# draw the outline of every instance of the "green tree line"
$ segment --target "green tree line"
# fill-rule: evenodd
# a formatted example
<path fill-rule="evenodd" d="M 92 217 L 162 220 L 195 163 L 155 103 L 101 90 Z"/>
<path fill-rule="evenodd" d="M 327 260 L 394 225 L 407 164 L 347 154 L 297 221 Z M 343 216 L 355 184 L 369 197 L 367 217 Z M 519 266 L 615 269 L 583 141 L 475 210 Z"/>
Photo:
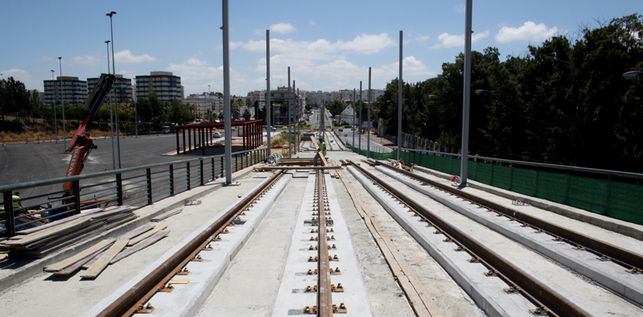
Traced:
<path fill-rule="evenodd" d="M 608 24 L 593 29 L 585 28 L 578 39 L 572 40 L 562 35 L 554 37 L 537 46 L 529 46 L 529 54 L 521 57 L 510 56 L 501 62 L 499 49 L 489 47 L 482 52 L 472 52 L 472 81 L 470 123 L 470 154 L 561 164 L 643 172 L 643 75 L 630 80 L 625 79 L 623 73 L 632 70 L 643 70 L 643 20 L 641 15 L 636 14 L 611 20 Z M 463 72 L 464 57 L 462 53 L 452 62 L 444 63 L 439 76 L 417 83 L 403 83 L 403 131 L 438 142 L 446 148 L 456 152 L 460 147 L 462 116 Z M 385 92 L 374 104 L 374 118 L 382 118 L 386 135 L 395 135 L 397 127 L 397 78 L 387 84 Z"/>

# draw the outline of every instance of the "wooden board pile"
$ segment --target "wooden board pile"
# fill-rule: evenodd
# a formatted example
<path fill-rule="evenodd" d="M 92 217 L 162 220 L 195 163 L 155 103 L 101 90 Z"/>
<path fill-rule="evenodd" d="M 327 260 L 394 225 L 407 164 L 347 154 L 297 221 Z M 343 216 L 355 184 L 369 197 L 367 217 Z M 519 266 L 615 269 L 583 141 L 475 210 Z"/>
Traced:
<path fill-rule="evenodd" d="M 105 239 L 86 249 L 74 255 L 59 262 L 45 267 L 44 271 L 53 273 L 54 276 L 65 277 L 74 274 L 82 269 L 86 270 L 79 276 L 84 279 L 95 279 L 108 265 L 113 264 L 132 254 L 141 250 L 153 244 L 167 236 L 169 232 L 167 226 L 147 224 L 135 229 L 115 239 L 113 238 Z"/>
<path fill-rule="evenodd" d="M 128 206 L 119 206 L 105 209 L 101 208 L 95 208 L 76 215 L 36 227 L 17 232 L 17 235 L 7 240 L 0 243 L 0 250 L 8 250 L 11 257 L 43 257 L 51 252 L 82 240 L 94 235 L 98 232 L 103 232 L 136 218 L 133 212 L 133 208 Z"/>

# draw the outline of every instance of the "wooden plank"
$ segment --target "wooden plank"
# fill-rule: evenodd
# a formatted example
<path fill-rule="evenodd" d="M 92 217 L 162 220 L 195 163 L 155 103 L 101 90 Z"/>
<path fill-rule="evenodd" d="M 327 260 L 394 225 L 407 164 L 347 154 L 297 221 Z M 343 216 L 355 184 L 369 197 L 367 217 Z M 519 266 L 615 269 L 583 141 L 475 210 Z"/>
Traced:
<path fill-rule="evenodd" d="M 74 215 L 39 226 L 32 228 L 22 230 L 17 232 L 17 234 L 28 234 L 46 229 L 55 226 L 74 220 L 79 218 L 88 216 L 92 214 L 103 210 L 103 208 L 91 208 L 81 212 L 81 214 Z"/>
<path fill-rule="evenodd" d="M 128 240 L 123 239 L 117 241 L 106 251 L 102 254 L 98 261 L 91 266 L 85 273 L 81 275 L 81 278 L 88 279 L 95 279 L 107 266 L 113 257 L 121 251 L 127 244 Z"/>
<path fill-rule="evenodd" d="M 82 268 L 85 268 L 86 263 L 90 262 L 91 260 L 99 257 L 109 246 L 105 246 L 104 248 L 93 253 L 68 266 L 61 270 L 53 273 L 54 275 L 59 276 L 66 276 L 74 274 L 77 271 Z"/>
<path fill-rule="evenodd" d="M 140 226 L 126 233 L 122 236 L 122 239 L 126 239 L 130 240 L 141 234 L 150 230 L 154 228 L 154 224 L 147 223 L 145 224 Z"/>
<path fill-rule="evenodd" d="M 109 238 L 110 239 L 105 239 L 86 249 L 70 257 L 56 263 L 48 266 L 44 268 L 44 271 L 49 272 L 54 272 L 59 271 L 81 259 L 85 258 L 85 257 L 98 251 L 114 243 L 115 239 Z"/>
<path fill-rule="evenodd" d="M 163 220 L 179 213 L 182 212 L 182 208 L 178 208 L 171 210 L 161 214 L 151 219 L 151 222 L 159 222 Z"/>
<path fill-rule="evenodd" d="M 90 219 L 80 218 L 64 224 L 39 231 L 28 235 L 22 239 L 18 240 L 12 240 L 1 243 L 8 246 L 15 245 L 25 245 L 53 235 L 63 234 L 74 230 L 80 227 L 84 226 L 90 222 Z"/>
<path fill-rule="evenodd" d="M 153 229 L 142 234 L 133 239 L 128 242 L 127 246 L 132 246 L 141 241 L 154 234 L 159 231 L 163 230 L 167 228 L 167 226 L 163 226 L 159 225 Z"/>
<path fill-rule="evenodd" d="M 127 247 L 114 257 L 110 262 L 110 264 L 116 263 L 122 259 L 127 257 L 155 243 L 162 239 L 168 235 L 169 231 L 162 230 L 157 232 L 151 236 L 131 247 Z"/>
<path fill-rule="evenodd" d="M 427 317 L 432 316 L 445 316 L 436 305 L 437 301 L 434 297 L 430 295 L 412 269 L 408 265 L 390 238 L 386 236 L 372 213 L 366 208 L 364 208 L 361 202 L 351 187 L 344 178 L 341 178 L 349 195 L 352 199 L 354 205 L 382 253 L 396 279 L 405 293 L 410 304 L 417 316 Z"/>

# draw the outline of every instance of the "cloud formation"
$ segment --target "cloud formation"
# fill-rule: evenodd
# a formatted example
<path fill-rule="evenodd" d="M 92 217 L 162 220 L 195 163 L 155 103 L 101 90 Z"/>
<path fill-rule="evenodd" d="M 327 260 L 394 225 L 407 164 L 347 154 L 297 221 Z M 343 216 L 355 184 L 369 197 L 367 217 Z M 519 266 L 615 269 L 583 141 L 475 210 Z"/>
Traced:
<path fill-rule="evenodd" d="M 434 49 L 443 48 L 459 47 L 464 46 L 464 34 L 451 34 L 444 32 L 439 35 L 437 39 L 441 42 L 433 46 Z M 474 43 L 481 39 L 488 37 L 490 33 L 487 29 L 483 32 L 479 33 L 474 33 L 471 39 L 472 43 Z"/>
<path fill-rule="evenodd" d="M 344 52 L 353 52 L 363 54 L 374 54 L 388 47 L 396 45 L 395 41 L 389 37 L 387 33 L 379 34 L 360 34 L 350 41 L 341 41 L 331 42 L 325 39 L 320 39 L 313 41 L 296 41 L 289 39 L 271 38 L 271 53 L 287 53 L 298 54 L 295 52 L 300 52 L 312 58 L 327 58 L 333 54 Z M 244 43 L 236 42 L 231 44 L 231 48 L 236 48 L 240 47 L 248 51 L 261 52 L 265 51 L 265 40 L 251 40 Z"/>
<path fill-rule="evenodd" d="M 499 43 L 506 43 L 518 41 L 526 41 L 541 42 L 556 35 L 559 31 L 556 26 L 549 28 L 543 23 L 537 24 L 531 21 L 526 21 L 522 26 L 515 28 L 516 27 L 503 26 L 499 31 L 495 38 Z"/>
<path fill-rule="evenodd" d="M 114 57 L 117 63 L 125 63 L 127 64 L 134 63 L 151 62 L 156 60 L 157 59 L 147 54 L 138 55 L 134 55 L 129 49 L 127 49 L 115 53 L 115 57 Z"/>
<path fill-rule="evenodd" d="M 99 62 L 99 58 L 95 56 L 91 55 L 87 55 L 83 56 L 77 56 L 73 57 L 73 61 L 79 64 L 81 64 L 89 66 L 96 66 Z"/>
<path fill-rule="evenodd" d="M 295 30 L 295 28 L 292 24 L 288 23 L 278 23 L 270 26 L 270 30 L 273 32 L 284 34 L 290 33 L 291 32 Z"/>

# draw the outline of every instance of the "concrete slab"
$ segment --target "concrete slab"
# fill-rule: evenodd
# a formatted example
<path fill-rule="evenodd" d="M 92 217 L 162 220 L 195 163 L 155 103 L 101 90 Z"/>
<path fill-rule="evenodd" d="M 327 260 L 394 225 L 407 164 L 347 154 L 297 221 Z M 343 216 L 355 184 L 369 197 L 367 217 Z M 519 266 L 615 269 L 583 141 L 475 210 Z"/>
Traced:
<path fill-rule="evenodd" d="M 195 198 L 195 193 L 206 195 L 199 198 L 204 202 L 200 205 L 184 207 L 181 215 L 165 219 L 158 224 L 167 225 L 170 232 L 169 236 L 155 244 L 110 266 L 95 281 L 81 280 L 78 274 L 64 280 L 51 279 L 51 274 L 42 273 L 43 262 L 32 263 L 32 271 L 25 273 L 29 278 L 12 287 L 5 287 L 0 295 L 0 302 L 4 308 L 3 314 L 10 316 L 42 316 L 44 311 L 53 316 L 80 316 L 135 276 L 200 226 L 221 214 L 225 208 L 238 200 L 238 196 L 243 194 L 264 180 L 260 179 L 243 178 L 236 174 L 241 180 L 241 186 L 233 187 L 224 187 L 213 185 L 195 188 L 194 191 L 186 192 L 138 210 L 140 218 L 144 223 L 160 212 L 182 206 L 184 199 Z M 121 228 L 108 233 L 117 236 L 129 230 L 128 225 Z M 129 225 L 134 228 L 142 224 L 140 220 Z M 34 298 L 38 299 L 38 305 L 34 305 Z M 7 274 L 7 278 L 11 280 L 11 274 Z M 106 233 L 97 237 L 102 239 Z M 69 251 L 70 255 L 76 251 Z M 67 257 L 66 253 L 60 256 Z"/>

